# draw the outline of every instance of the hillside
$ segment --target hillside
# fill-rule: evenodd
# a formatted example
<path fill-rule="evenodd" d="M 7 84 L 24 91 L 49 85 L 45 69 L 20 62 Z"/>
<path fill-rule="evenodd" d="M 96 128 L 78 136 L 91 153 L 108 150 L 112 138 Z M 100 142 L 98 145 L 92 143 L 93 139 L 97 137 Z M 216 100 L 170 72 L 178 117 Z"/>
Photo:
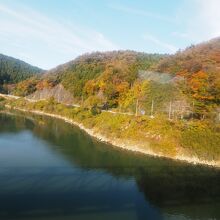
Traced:
<path fill-rule="evenodd" d="M 150 68 L 161 59 L 162 55 L 154 54 L 150 54 L 140 53 L 132 51 L 112 51 L 114 52 L 96 53 L 86 54 L 78 57 L 73 61 L 63 65 L 59 67 L 54 72 L 50 72 L 50 74 L 58 73 L 57 72 L 58 69 L 59 76 L 58 77 L 65 87 L 72 92 L 75 97 L 78 97 L 90 95 L 87 90 L 90 88 L 87 88 L 90 83 L 95 80 L 104 85 L 96 85 L 95 87 L 106 87 L 101 90 L 109 90 L 113 89 L 117 90 L 118 89 L 113 87 L 121 84 L 126 82 L 130 85 L 137 79 L 138 75 L 138 70 L 143 69 L 148 69 Z M 98 88 L 94 88 L 92 89 L 98 90 Z"/>
<path fill-rule="evenodd" d="M 58 84 L 62 84 L 66 90 L 70 91 L 76 102 L 81 102 L 83 99 L 88 105 L 101 104 L 108 104 L 109 107 L 118 107 L 120 96 L 124 95 L 132 87 L 139 76 L 139 70 L 149 70 L 165 55 L 140 53 L 132 51 L 114 51 L 112 52 L 104 52 L 102 53 L 98 52 L 89 54 L 85 54 L 76 58 L 76 59 L 65 64 L 59 66 L 45 73 L 37 83 L 35 79 L 31 80 L 27 80 L 18 85 L 15 94 L 20 95 L 29 95 L 28 88 L 35 86 L 35 90 L 42 91 L 44 88 L 51 89 Z"/>
<path fill-rule="evenodd" d="M 103 109 L 115 108 L 119 111 L 129 112 L 137 114 L 162 114 L 169 115 L 169 118 L 194 118 L 201 119 L 208 118 L 214 120 L 218 119 L 220 99 L 220 37 L 188 48 L 173 55 L 146 54 L 133 51 L 125 51 L 99 52 L 87 54 L 78 57 L 74 60 L 59 66 L 47 72 L 39 79 L 34 78 L 26 80 L 18 84 L 14 92 L 15 95 L 28 96 L 36 90 L 37 94 L 31 97 L 42 97 L 48 98 L 48 94 L 45 93 L 45 88 L 49 94 L 53 94 L 53 87 L 60 84 L 71 94 L 72 98 L 67 100 L 74 100 L 74 104 L 81 104 L 88 108 L 94 107 Z"/>
<path fill-rule="evenodd" d="M 32 66 L 29 64 L 25 63 L 25 62 L 18 59 L 1 54 L 0 55 L 0 90 L 2 91 L 5 89 L 3 85 L 17 83 L 33 76 L 36 74 L 41 73 L 43 70 L 37 67 Z"/>
<path fill-rule="evenodd" d="M 219 81 L 219 62 L 217 58 L 220 56 L 219 45 L 219 39 L 215 39 L 208 42 L 193 46 L 172 56 L 153 54 L 138 53 L 133 51 L 119 51 L 85 54 L 63 65 L 57 67 L 47 72 L 40 77 L 33 77 L 18 83 L 13 91 L 14 95 L 25 96 L 35 100 L 34 102 L 27 99 L 18 99 L 14 101 L 2 101 L 2 107 L 9 106 L 27 111 L 34 111 L 66 118 L 81 125 L 86 129 L 90 129 L 91 133 L 100 135 L 101 139 L 122 147 L 128 149 L 128 146 L 133 146 L 140 152 L 151 152 L 150 154 L 163 156 L 171 158 L 203 163 L 207 164 L 220 163 L 220 150 L 219 146 L 220 136 L 220 107 L 219 96 L 220 92 Z M 119 140 L 116 144 L 110 140 Z"/>
<path fill-rule="evenodd" d="M 220 37 L 219 37 L 206 42 L 201 43 L 196 45 L 192 45 L 182 51 L 178 51 L 175 55 L 168 56 L 159 62 L 157 69 L 162 72 L 168 72 L 174 74 L 180 73 L 184 71 L 192 74 L 201 70 L 203 71 L 207 71 L 209 73 L 217 73 L 219 78 L 220 66 Z"/>
<path fill-rule="evenodd" d="M 205 112 L 210 111 L 210 108 L 218 106 L 220 103 L 220 38 L 216 38 L 211 40 L 197 45 L 193 45 L 189 47 L 182 51 L 180 51 L 174 55 L 165 58 L 160 61 L 156 68 L 157 71 L 169 73 L 173 75 L 183 77 L 185 82 L 180 87 L 183 92 L 195 102 L 198 106 L 197 110 L 201 107 L 205 108 L 206 106 Z"/>

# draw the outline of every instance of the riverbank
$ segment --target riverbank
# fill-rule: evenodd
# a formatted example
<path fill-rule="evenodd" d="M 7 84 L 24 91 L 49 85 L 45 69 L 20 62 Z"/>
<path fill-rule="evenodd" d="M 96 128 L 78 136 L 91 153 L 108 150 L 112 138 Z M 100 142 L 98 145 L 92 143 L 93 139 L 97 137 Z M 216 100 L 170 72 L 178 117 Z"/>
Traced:
<path fill-rule="evenodd" d="M 146 135 L 143 139 L 135 140 L 131 138 L 117 137 L 115 132 L 105 134 L 104 128 L 100 127 L 95 125 L 96 118 L 92 118 L 90 121 L 94 122 L 94 125 L 89 125 L 86 120 L 72 119 L 69 117 L 61 115 L 65 113 L 65 108 L 62 112 L 62 114 L 53 113 L 41 110 L 31 109 L 33 107 L 23 105 L 23 107 L 19 107 L 19 103 L 16 107 L 15 103 L 14 105 L 6 105 L 7 108 L 12 108 L 20 111 L 32 113 L 40 115 L 43 115 L 63 120 L 66 122 L 78 127 L 83 130 L 91 136 L 101 141 L 112 145 L 121 149 L 152 156 L 157 157 L 168 158 L 174 160 L 182 161 L 193 164 L 198 164 L 216 167 L 220 168 L 220 161 L 202 159 L 198 157 L 194 156 L 189 156 L 184 154 L 181 148 L 177 149 L 174 153 L 169 154 L 165 152 L 155 151 L 152 146 L 156 140 L 159 141 L 164 138 L 160 134 Z M 109 120 L 114 120 L 112 116 L 107 116 L 112 118 Z M 31 105 L 36 105 L 36 103 L 31 103 Z M 108 113 L 101 113 L 104 114 L 110 114 Z M 54 109 L 49 111 L 55 111 Z M 127 117 L 125 116 L 119 116 L 122 117 Z M 126 129 L 125 127 L 121 130 Z M 122 123 L 121 127 L 124 124 Z M 141 118 L 140 121 L 141 124 Z M 96 116 L 99 117 L 101 116 Z"/>

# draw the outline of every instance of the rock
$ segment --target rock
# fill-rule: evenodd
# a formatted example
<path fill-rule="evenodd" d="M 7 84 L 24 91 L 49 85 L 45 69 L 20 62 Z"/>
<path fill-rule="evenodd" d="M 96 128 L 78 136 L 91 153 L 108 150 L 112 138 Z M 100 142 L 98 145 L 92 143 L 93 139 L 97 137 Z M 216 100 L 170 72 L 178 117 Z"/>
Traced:
<path fill-rule="evenodd" d="M 62 84 L 59 84 L 52 88 L 46 88 L 42 90 L 39 90 L 28 96 L 27 97 L 28 99 L 37 100 L 43 100 L 48 99 L 52 97 L 54 97 L 55 100 L 60 103 L 67 104 L 73 104 L 74 99 L 72 94 L 64 88 Z"/>

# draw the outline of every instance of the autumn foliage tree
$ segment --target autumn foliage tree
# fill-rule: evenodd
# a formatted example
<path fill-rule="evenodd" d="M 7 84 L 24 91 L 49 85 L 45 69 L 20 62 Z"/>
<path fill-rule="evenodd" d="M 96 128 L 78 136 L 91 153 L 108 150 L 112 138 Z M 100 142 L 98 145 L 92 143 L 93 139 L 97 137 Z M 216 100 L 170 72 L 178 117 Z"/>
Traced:
<path fill-rule="evenodd" d="M 212 94 L 213 86 L 212 88 L 212 83 L 208 74 L 205 72 L 201 70 L 193 74 L 192 75 L 188 81 L 188 84 L 192 93 L 192 95 L 195 99 L 200 100 L 210 101 L 214 99 L 215 98 Z"/>

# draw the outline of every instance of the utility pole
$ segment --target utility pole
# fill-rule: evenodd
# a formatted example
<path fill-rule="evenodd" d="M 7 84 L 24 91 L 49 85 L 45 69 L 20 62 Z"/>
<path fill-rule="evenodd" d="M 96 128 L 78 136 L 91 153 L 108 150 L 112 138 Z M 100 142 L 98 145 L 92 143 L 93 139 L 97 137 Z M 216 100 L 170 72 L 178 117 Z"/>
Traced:
<path fill-rule="evenodd" d="M 171 120 L 171 116 L 172 108 L 172 102 L 170 100 L 169 113 L 169 120 Z"/>
<path fill-rule="evenodd" d="M 139 102 L 137 97 L 136 104 L 136 111 L 135 115 L 138 116 L 138 104 Z"/>
<path fill-rule="evenodd" d="M 57 101 L 60 102 L 61 101 L 60 97 L 60 93 L 58 93 Z M 55 98 L 55 97 L 54 96 L 54 98 Z"/>
<path fill-rule="evenodd" d="M 154 116 L 153 117 L 154 107 L 154 100 L 152 100 L 151 109 L 151 116 L 149 117 L 153 118 Z"/>
<path fill-rule="evenodd" d="M 192 115 L 192 119 L 194 119 L 194 107 L 195 105 L 193 100 L 193 106 Z"/>
<path fill-rule="evenodd" d="M 83 105 L 84 99 L 83 95 L 82 94 L 81 101 L 81 105 Z"/>
<path fill-rule="evenodd" d="M 175 121 L 175 105 L 177 104 L 172 105 L 174 106 L 172 109 L 172 117 Z"/>
<path fill-rule="evenodd" d="M 182 102 L 180 108 L 181 120 L 183 119 L 183 115 L 184 109 L 183 104 Z"/>

